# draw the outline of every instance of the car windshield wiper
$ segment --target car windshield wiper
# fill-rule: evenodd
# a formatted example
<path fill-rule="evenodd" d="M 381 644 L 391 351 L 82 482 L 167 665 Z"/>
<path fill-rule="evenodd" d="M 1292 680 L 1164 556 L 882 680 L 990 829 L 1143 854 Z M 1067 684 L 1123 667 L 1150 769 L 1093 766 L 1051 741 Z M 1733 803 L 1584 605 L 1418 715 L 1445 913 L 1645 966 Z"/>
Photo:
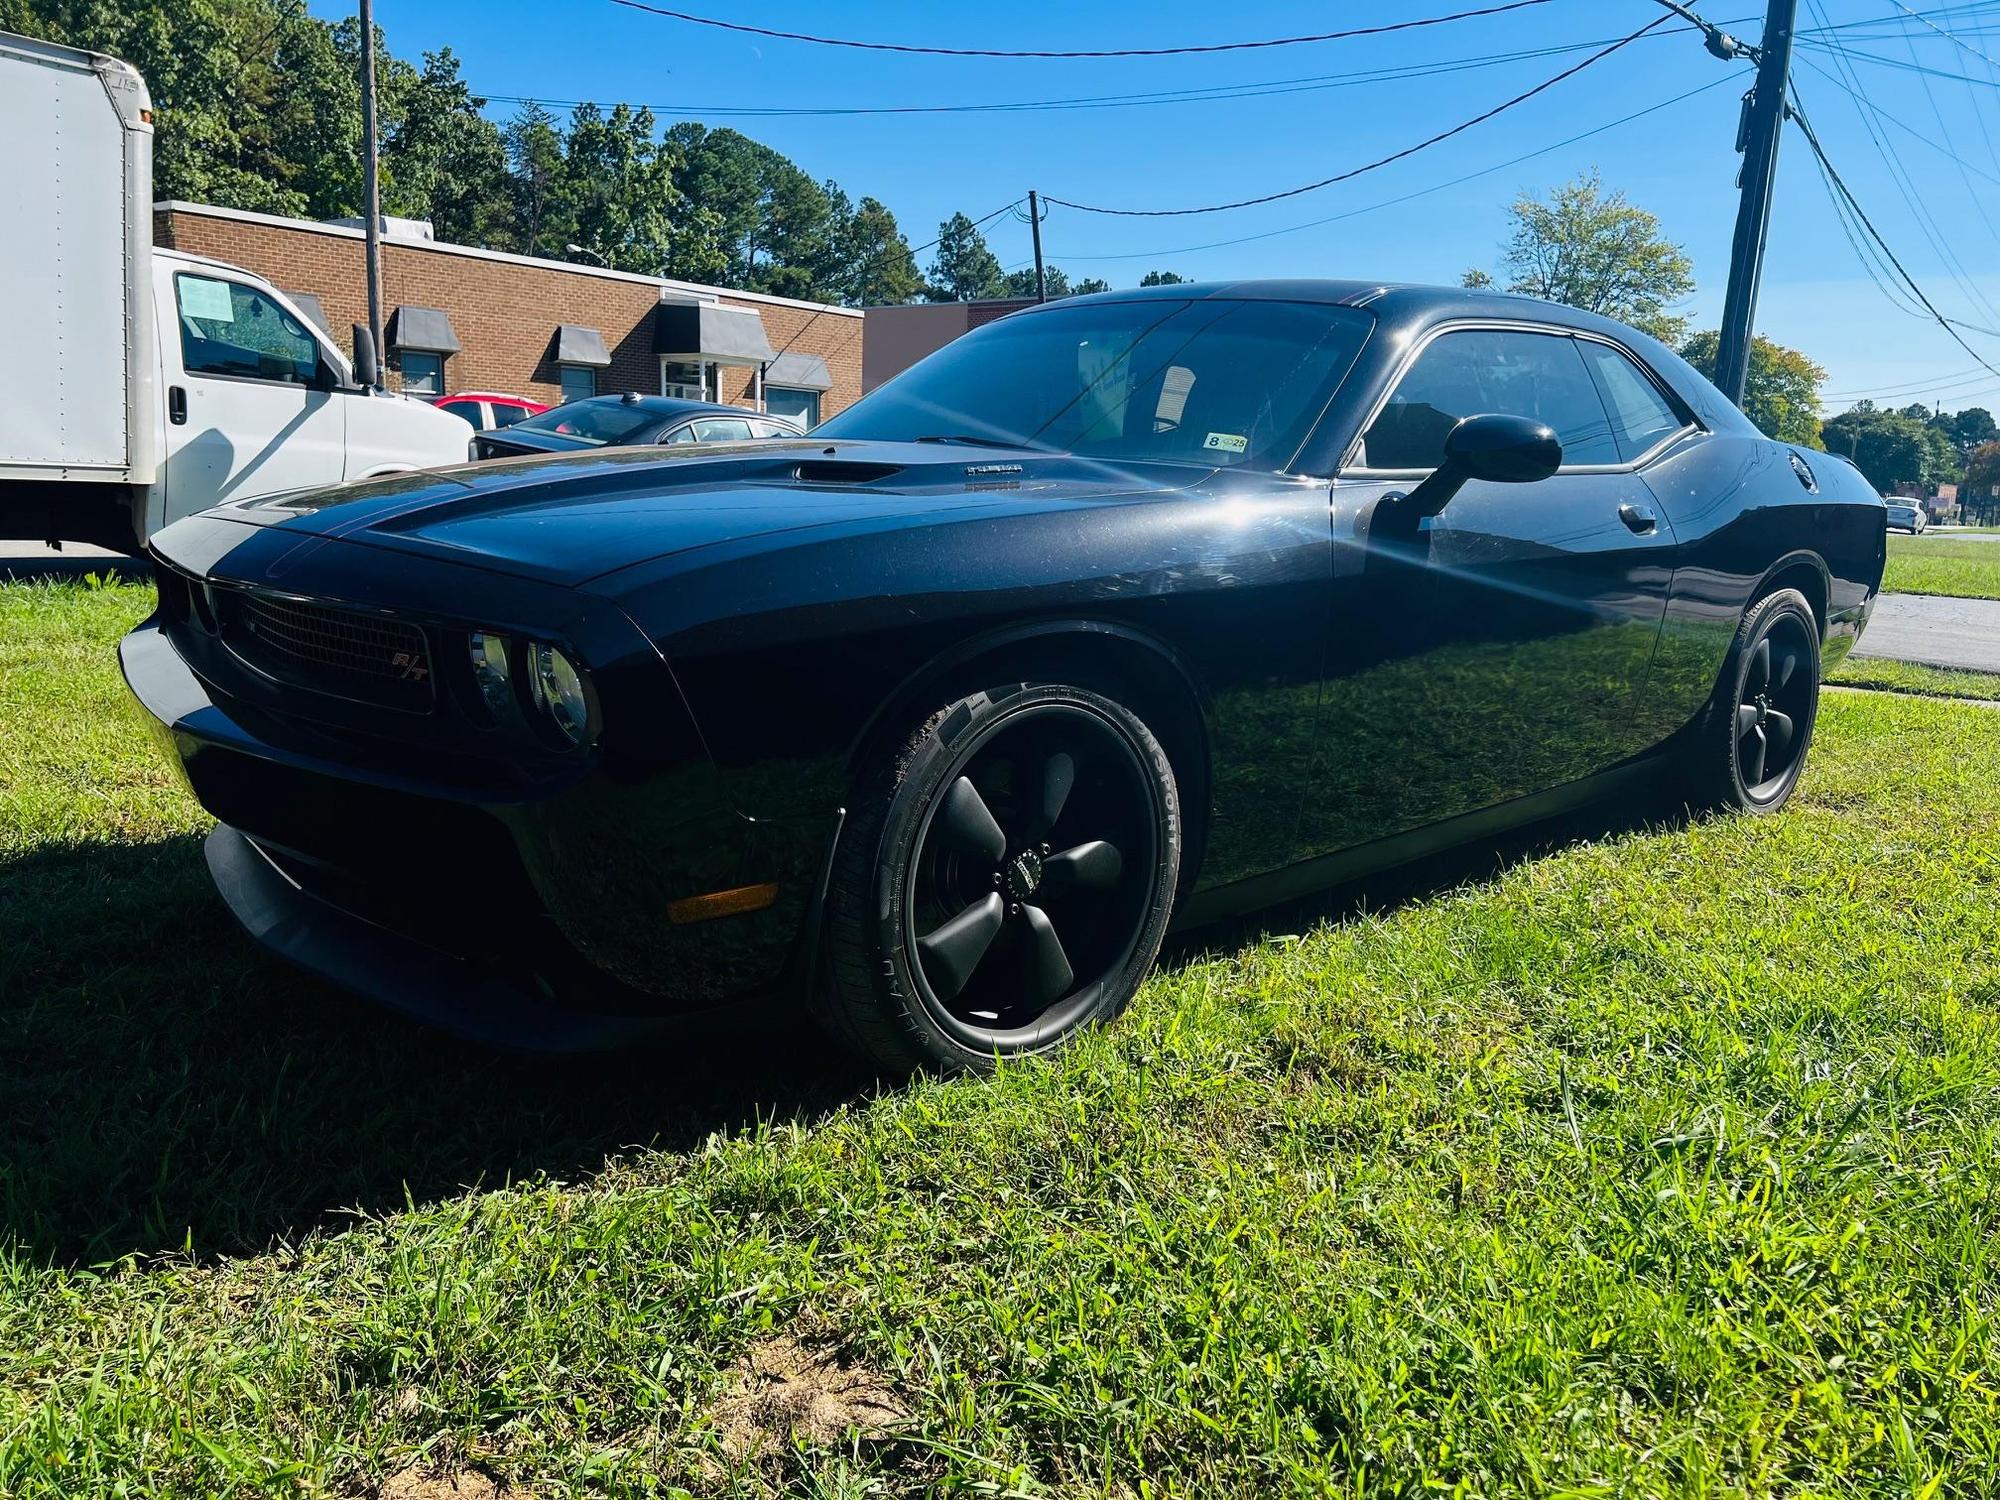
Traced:
<path fill-rule="evenodd" d="M 915 437 L 911 441 L 922 443 L 936 443 L 980 446 L 1042 452 L 1051 451 L 1038 445 L 1020 441 L 966 434 L 934 434 Z"/>

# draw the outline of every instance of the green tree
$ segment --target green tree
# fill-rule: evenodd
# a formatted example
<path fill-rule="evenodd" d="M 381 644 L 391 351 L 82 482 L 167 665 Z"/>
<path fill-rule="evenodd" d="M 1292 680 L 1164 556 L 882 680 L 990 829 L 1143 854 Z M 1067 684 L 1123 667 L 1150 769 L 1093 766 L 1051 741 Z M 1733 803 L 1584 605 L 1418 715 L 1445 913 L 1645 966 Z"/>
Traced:
<path fill-rule="evenodd" d="M 527 255 L 548 255 L 573 238 L 574 223 L 567 217 L 567 167 L 562 129 L 555 115 L 537 102 L 529 101 L 520 106 L 502 132 L 514 231 L 519 249 Z"/>
<path fill-rule="evenodd" d="M 1679 343 L 1685 334 L 1687 319 L 1669 310 L 1694 292 L 1692 263 L 1683 249 L 1662 237 L 1658 217 L 1630 203 L 1622 192 L 1606 193 L 1594 170 L 1556 189 L 1546 201 L 1524 194 L 1512 204 L 1513 231 L 1501 255 L 1510 291 L 1568 305 L 1625 322 L 1669 343 Z M 1476 269 L 1465 276 L 1467 286 L 1490 286 L 1493 278 Z"/>
<path fill-rule="evenodd" d="M 975 224 L 961 212 L 941 224 L 936 252 L 928 274 L 927 300 L 934 302 L 967 301 L 1007 296 L 1007 283 L 999 263 Z"/>
<path fill-rule="evenodd" d="M 2000 439 L 2000 426 L 1987 408 L 1975 407 L 1948 414 L 1940 414 L 1932 418 L 1932 424 L 1945 434 L 1968 459 L 1976 449 L 1983 445 Z"/>
<path fill-rule="evenodd" d="M 1005 295 L 1017 297 L 1033 297 L 1036 291 L 1035 272 L 1031 266 L 1006 274 Z M 1044 264 L 1044 290 L 1048 298 L 1054 299 L 1074 294 L 1068 275 L 1061 267 L 1051 264 Z"/>
<path fill-rule="evenodd" d="M 1742 409 L 1765 434 L 1781 441 L 1814 448 L 1823 448 L 1819 395 L 1828 373 L 1800 352 L 1758 335 L 1753 338 Z M 1679 352 L 1704 375 L 1714 379 L 1720 340 L 1718 331 L 1704 331 L 1693 336 Z"/>
<path fill-rule="evenodd" d="M 671 262 L 674 252 L 674 212 L 682 198 L 673 181 L 678 154 L 658 137 L 651 110 L 618 104 L 608 114 L 591 103 L 574 108 L 565 139 L 564 189 L 575 225 L 575 239 L 613 268 L 652 275 Z"/>
<path fill-rule="evenodd" d="M 1104 292 L 1112 290 L 1107 280 L 1092 277 L 1079 279 L 1071 284 L 1069 292 L 1073 295 L 1086 295 Z"/>
<path fill-rule="evenodd" d="M 1138 285 L 1144 287 L 1185 284 L 1188 279 L 1173 271 L 1160 271 L 1156 270 L 1147 272 Z"/>
<path fill-rule="evenodd" d="M 1912 412 L 1884 410 L 1865 400 L 1823 424 L 1824 445 L 1829 451 L 1849 457 L 1878 490 L 1887 493 L 1907 484 L 1928 491 L 1957 477 L 1961 468 L 1958 452 L 1944 434 Z M 1917 407 L 1926 417 L 1929 409 Z"/>
<path fill-rule="evenodd" d="M 851 307 L 911 302 L 922 290 L 923 280 L 906 237 L 902 233 L 892 212 L 876 198 L 864 196 L 839 234 L 839 299 Z"/>
<path fill-rule="evenodd" d="M 395 69 L 395 86 L 378 118 L 383 120 L 382 164 L 384 212 L 430 219 L 439 238 L 457 243 L 514 248 L 517 243 L 508 171 L 507 143 L 500 129 L 482 114 L 486 101 L 473 95 L 459 74 L 459 59 L 448 49 L 425 54 L 422 71 Z"/>

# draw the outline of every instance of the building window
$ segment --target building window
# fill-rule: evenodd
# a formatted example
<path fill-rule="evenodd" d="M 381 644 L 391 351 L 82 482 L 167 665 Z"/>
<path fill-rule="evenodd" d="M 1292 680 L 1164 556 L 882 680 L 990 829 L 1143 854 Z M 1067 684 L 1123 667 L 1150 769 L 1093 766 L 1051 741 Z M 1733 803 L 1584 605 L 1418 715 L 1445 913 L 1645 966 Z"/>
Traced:
<path fill-rule="evenodd" d="M 815 390 L 767 386 L 765 390 L 765 410 L 770 415 L 786 417 L 799 423 L 802 428 L 810 429 L 820 421 L 821 393 Z"/>
<path fill-rule="evenodd" d="M 718 369 L 712 362 L 663 359 L 661 363 L 661 395 L 684 399 L 714 401 L 718 399 Z"/>
<path fill-rule="evenodd" d="M 443 393 L 443 355 L 432 352 L 405 350 L 399 355 L 403 379 L 402 388 L 405 393 L 416 396 L 435 396 Z"/>
<path fill-rule="evenodd" d="M 564 403 L 591 398 L 598 394 L 597 371 L 592 367 L 573 365 L 562 365 L 560 369 L 561 396 Z"/>

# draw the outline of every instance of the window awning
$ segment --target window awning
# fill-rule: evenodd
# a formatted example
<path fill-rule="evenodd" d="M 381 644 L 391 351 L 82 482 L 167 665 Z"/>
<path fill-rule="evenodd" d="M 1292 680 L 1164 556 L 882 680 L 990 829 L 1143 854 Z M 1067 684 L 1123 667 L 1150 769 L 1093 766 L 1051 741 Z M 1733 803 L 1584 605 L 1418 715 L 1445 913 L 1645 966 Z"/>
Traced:
<path fill-rule="evenodd" d="M 714 303 L 661 302 L 656 310 L 654 348 L 656 355 L 759 365 L 774 359 L 774 353 L 758 312 Z"/>
<path fill-rule="evenodd" d="M 462 347 L 446 312 L 440 309 L 405 305 L 395 308 L 384 335 L 389 349 L 450 354 L 459 353 Z"/>
<path fill-rule="evenodd" d="M 286 294 L 302 313 L 323 332 L 330 334 L 331 330 L 322 300 L 316 294 L 300 291 L 291 291 Z"/>
<path fill-rule="evenodd" d="M 572 365 L 604 368 L 610 365 L 611 359 L 600 331 L 593 327 L 563 324 L 556 328 L 553 362 L 559 365 Z"/>
<path fill-rule="evenodd" d="M 779 356 L 765 368 L 764 385 L 793 389 L 830 390 L 832 382 L 825 360 L 815 354 L 787 353 Z"/>

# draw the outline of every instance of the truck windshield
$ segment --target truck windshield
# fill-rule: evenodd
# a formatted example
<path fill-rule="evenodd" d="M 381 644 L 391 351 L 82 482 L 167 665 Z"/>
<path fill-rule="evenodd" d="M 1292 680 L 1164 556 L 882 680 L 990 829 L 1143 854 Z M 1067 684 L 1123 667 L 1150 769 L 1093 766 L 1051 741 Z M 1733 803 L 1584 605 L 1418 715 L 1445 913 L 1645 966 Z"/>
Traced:
<path fill-rule="evenodd" d="M 547 432 L 565 435 L 593 445 L 620 443 L 642 432 L 659 427 L 666 419 L 661 413 L 616 397 L 590 398 L 560 406 L 527 418 L 516 424 L 517 430 Z"/>
<path fill-rule="evenodd" d="M 899 441 L 984 442 L 1107 458 L 1277 469 L 1290 463 L 1353 361 L 1374 321 L 1367 312 L 1333 305 L 1263 301 L 1139 299 L 1033 310 L 1002 319 L 953 342 L 814 430 L 814 436 Z"/>

